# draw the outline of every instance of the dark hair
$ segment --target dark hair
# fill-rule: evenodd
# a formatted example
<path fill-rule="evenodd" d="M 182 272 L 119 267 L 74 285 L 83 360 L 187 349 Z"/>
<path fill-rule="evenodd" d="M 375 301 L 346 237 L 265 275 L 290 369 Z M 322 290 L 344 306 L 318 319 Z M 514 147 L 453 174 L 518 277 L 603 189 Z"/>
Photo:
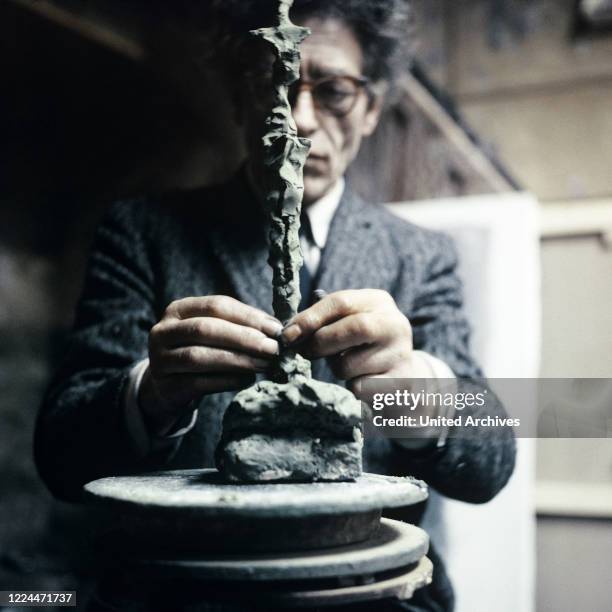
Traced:
<path fill-rule="evenodd" d="M 360 43 L 364 54 L 364 75 L 373 81 L 394 81 L 399 72 L 408 68 L 408 46 L 412 35 L 409 6 L 409 0 L 295 0 L 290 15 L 295 19 L 312 17 L 337 19 L 345 23 L 352 29 Z M 226 24 L 226 35 L 234 40 L 241 39 L 243 43 L 248 41 L 248 31 L 271 24 L 278 0 L 213 0 L 212 6 L 217 18 Z"/>

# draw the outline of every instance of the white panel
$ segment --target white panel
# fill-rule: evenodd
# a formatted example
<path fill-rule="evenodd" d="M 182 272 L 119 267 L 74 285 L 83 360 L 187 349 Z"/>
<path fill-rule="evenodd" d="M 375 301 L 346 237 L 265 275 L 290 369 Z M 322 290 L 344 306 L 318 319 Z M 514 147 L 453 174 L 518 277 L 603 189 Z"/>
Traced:
<path fill-rule="evenodd" d="M 538 376 L 540 347 L 540 270 L 538 208 L 536 200 L 530 194 L 506 194 L 389 205 L 390 211 L 418 224 L 447 232 L 455 239 L 461 260 L 459 272 L 464 283 L 466 313 L 473 327 L 472 351 L 490 378 L 530 378 Z M 483 505 L 473 505 L 442 498 L 433 493 L 432 511 L 440 516 L 426 516 L 426 527 L 441 551 L 456 591 L 458 612 L 531 612 L 534 608 L 535 545 L 535 440 L 519 440 L 516 470 L 506 488 L 492 501 Z"/>

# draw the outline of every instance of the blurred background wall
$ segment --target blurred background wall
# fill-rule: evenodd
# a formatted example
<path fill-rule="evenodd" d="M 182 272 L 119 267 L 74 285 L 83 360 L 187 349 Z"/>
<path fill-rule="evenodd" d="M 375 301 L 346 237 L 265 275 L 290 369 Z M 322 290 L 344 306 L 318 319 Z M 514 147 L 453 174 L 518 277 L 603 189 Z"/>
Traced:
<path fill-rule="evenodd" d="M 117 198 L 220 181 L 238 166 L 244 153 L 239 131 L 233 121 L 223 77 L 214 67 L 195 60 L 189 44 L 139 0 L 129 3 L 95 0 L 4 0 L 0 5 L 0 370 L 0 584 L 6 587 L 58 588 L 72 585 L 75 562 L 87 573 L 74 528 L 75 510 L 53 501 L 37 479 L 31 457 L 31 437 L 37 405 L 53 365 L 62 353 L 62 338 L 70 324 L 79 291 L 92 232 L 108 203 Z M 612 373 L 612 176 L 612 35 L 610 31 L 610 2 L 600 0 L 414 0 L 419 35 L 415 65 L 402 82 L 399 95 L 353 168 L 353 181 L 362 193 L 389 202 L 529 190 L 541 200 L 542 266 L 542 377 L 610 377 Z M 608 441 L 553 440 L 538 444 L 538 610 L 610 610 L 612 597 L 607 570 L 612 542 L 612 448 Z"/>
<path fill-rule="evenodd" d="M 609 244 L 612 225 L 612 176 L 609 162 L 612 151 L 612 37 L 609 30 L 610 2 L 538 1 L 495 1 L 423 2 L 420 18 L 436 26 L 423 31 L 438 31 L 437 37 L 424 39 L 421 53 L 432 77 L 451 95 L 467 121 L 522 186 L 536 194 L 541 201 L 542 267 L 542 345 L 541 377 L 610 377 L 612 370 L 612 255 Z M 582 609 L 607 611 L 612 604 L 612 594 L 604 568 L 612 543 L 611 521 L 612 446 L 609 440 L 540 440 L 538 445 L 537 609 L 548 611 Z"/>

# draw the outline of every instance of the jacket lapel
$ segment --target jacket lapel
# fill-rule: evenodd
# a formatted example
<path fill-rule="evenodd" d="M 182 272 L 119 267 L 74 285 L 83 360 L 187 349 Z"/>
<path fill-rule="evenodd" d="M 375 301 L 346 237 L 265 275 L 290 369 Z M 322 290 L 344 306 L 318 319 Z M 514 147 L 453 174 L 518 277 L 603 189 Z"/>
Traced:
<path fill-rule="evenodd" d="M 272 314 L 272 272 L 267 263 L 268 252 L 267 231 L 267 222 L 259 204 L 249 186 L 245 174 L 241 172 L 225 185 L 219 188 L 217 199 L 214 205 L 218 212 L 216 221 L 212 225 L 210 236 L 213 253 L 230 283 L 238 300 Z"/>
<path fill-rule="evenodd" d="M 330 293 L 342 290 L 366 288 L 390 290 L 397 275 L 398 258 L 395 245 L 391 244 L 382 217 L 386 213 L 375 206 L 367 204 L 347 187 L 332 222 L 315 281 L 315 286 Z M 237 298 L 272 315 L 272 272 L 267 262 L 268 252 L 267 223 L 259 205 L 249 186 L 245 174 L 241 173 L 219 189 L 217 202 L 213 205 L 222 212 L 209 234 L 214 255 L 220 263 L 220 269 L 225 272 Z"/>
<path fill-rule="evenodd" d="M 332 222 L 326 245 L 322 255 L 316 286 L 330 293 L 342 290 L 368 288 L 390 290 L 397 275 L 398 258 L 382 219 L 385 211 L 378 210 L 376 206 L 367 204 L 347 187 Z"/>

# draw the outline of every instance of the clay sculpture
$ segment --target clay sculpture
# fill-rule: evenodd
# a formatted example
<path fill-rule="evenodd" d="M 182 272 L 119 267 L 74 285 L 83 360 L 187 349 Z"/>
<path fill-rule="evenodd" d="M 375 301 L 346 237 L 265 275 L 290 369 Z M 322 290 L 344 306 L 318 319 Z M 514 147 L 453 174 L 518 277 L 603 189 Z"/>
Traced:
<path fill-rule="evenodd" d="M 282 348 L 270 380 L 265 380 L 237 394 L 224 416 L 222 437 L 216 451 L 217 466 L 227 479 L 234 482 L 285 481 L 339 481 L 356 479 L 362 472 L 361 404 L 347 388 L 312 380 L 310 362 L 291 349 Z M 262 148 L 257 157 L 261 162 L 257 177 L 270 219 L 270 251 L 268 261 L 273 270 L 273 307 L 276 317 L 286 325 L 296 314 L 300 300 L 299 274 L 303 261 L 299 238 L 300 217 L 303 192 L 303 167 L 311 145 L 308 140 L 298 137 L 288 98 L 289 87 L 299 78 L 300 55 L 298 46 L 310 32 L 291 23 L 288 12 L 294 0 L 279 0 L 276 25 L 250 33 L 270 44 L 275 56 L 271 110 L 266 119 Z"/>

